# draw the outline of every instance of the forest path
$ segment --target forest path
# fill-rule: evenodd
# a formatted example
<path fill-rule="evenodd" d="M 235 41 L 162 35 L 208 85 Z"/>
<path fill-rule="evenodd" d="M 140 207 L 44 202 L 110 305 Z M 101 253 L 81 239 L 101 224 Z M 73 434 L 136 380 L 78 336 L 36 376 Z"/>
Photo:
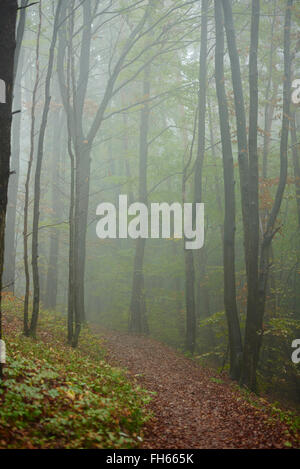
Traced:
<path fill-rule="evenodd" d="M 267 423 L 268 416 L 267 411 L 264 407 L 260 408 L 255 407 L 244 399 L 228 378 L 219 376 L 211 370 L 202 368 L 191 360 L 167 346 L 149 337 L 141 337 L 118 332 L 105 330 L 95 327 L 94 331 L 100 335 L 107 351 L 107 359 L 111 364 L 127 368 L 131 380 L 136 380 L 140 386 L 157 393 L 149 404 L 154 416 L 145 428 L 143 448 L 155 449 L 172 448 L 176 449 L 191 448 L 283 448 L 290 444 L 285 442 L 292 439 L 286 434 L 287 428 L 282 422 Z"/>

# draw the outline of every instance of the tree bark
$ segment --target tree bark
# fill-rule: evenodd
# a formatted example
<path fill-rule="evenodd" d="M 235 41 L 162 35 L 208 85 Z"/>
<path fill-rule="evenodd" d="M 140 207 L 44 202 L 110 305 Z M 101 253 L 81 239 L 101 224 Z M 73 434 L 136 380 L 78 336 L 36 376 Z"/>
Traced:
<path fill-rule="evenodd" d="M 251 36 L 249 64 L 249 99 L 250 103 L 249 118 L 249 217 L 251 222 L 249 225 L 249 241 L 248 264 L 248 279 L 247 312 L 245 332 L 243 363 L 243 370 L 241 380 L 242 384 L 250 385 L 251 379 L 248 372 L 251 368 L 250 358 L 251 356 L 251 342 L 250 338 L 253 333 L 252 328 L 255 327 L 255 318 L 258 308 L 258 267 L 259 245 L 259 208 L 258 185 L 258 165 L 257 142 L 258 110 L 258 76 L 257 61 L 259 30 L 259 25 L 260 5 L 259 0 L 252 0 L 251 30 Z M 254 381 L 251 386 L 254 391 Z"/>
<path fill-rule="evenodd" d="M 4 268 L 3 277 L 3 283 L 6 290 L 14 292 L 15 282 L 16 245 L 16 235 L 15 231 L 16 223 L 17 197 L 18 193 L 19 173 L 20 144 L 21 132 L 21 114 L 19 111 L 14 117 L 12 124 L 12 148 L 10 166 L 12 174 L 9 181 L 8 190 L 8 201 L 6 217 L 5 242 Z M 23 57 L 20 58 L 19 63 L 18 70 L 14 87 L 14 95 L 13 104 L 16 111 L 21 109 L 22 96 L 21 77 L 22 73 Z"/>
<path fill-rule="evenodd" d="M 24 213 L 23 222 L 23 257 L 24 263 L 25 283 L 24 306 L 23 331 L 25 336 L 29 336 L 29 313 L 30 281 L 30 275 L 28 255 L 28 219 L 30 187 L 30 181 L 35 148 L 35 112 L 36 108 L 37 94 L 39 83 L 40 72 L 39 65 L 39 59 L 40 41 L 42 21 L 41 10 L 39 10 L 39 22 L 36 41 L 36 52 L 35 61 L 36 73 L 32 96 L 31 116 L 30 139 L 30 149 L 25 185 L 25 193 L 23 215 Z"/>
<path fill-rule="evenodd" d="M 136 245 L 131 300 L 130 308 L 129 329 L 130 332 L 139 333 L 148 333 L 148 326 L 146 314 L 146 306 L 144 288 L 144 282 L 143 267 L 145 244 L 145 238 L 138 238 L 136 241 Z M 139 201 L 147 205 L 148 201 L 147 178 L 148 146 L 148 141 L 149 121 L 150 111 L 148 103 L 145 103 L 141 111 L 140 126 L 139 159 Z M 150 64 L 144 69 L 143 90 L 143 96 L 150 96 Z"/>
<path fill-rule="evenodd" d="M 231 70 L 234 98 L 236 118 L 238 147 L 238 155 L 242 208 L 245 258 L 246 272 L 248 272 L 249 233 L 249 208 L 248 165 L 248 147 L 246 127 L 246 119 L 241 76 L 239 56 L 236 43 L 236 38 L 232 12 L 231 1 L 229 0 L 222 0 L 222 4 L 224 13 L 224 21 L 226 33 L 229 57 L 230 57 Z"/>
<path fill-rule="evenodd" d="M 224 79 L 224 36 L 222 16 L 222 9 L 219 0 L 215 0 L 216 49 L 215 50 L 215 75 L 219 114 L 223 161 L 224 190 L 225 200 L 224 233 L 223 243 L 224 275 L 224 300 L 229 336 L 230 368 L 230 375 L 234 380 L 239 380 L 241 371 L 242 347 L 242 341 L 238 313 L 236 299 L 235 258 L 235 190 L 234 171 L 232 150 L 228 111 Z"/>
<path fill-rule="evenodd" d="M 63 121 L 63 117 L 61 111 L 55 111 L 54 119 L 53 138 L 52 162 L 51 175 L 51 202 L 52 206 L 54 223 L 58 223 L 58 221 L 62 215 L 62 202 L 60 197 L 59 186 L 60 167 L 61 152 L 64 142 L 62 141 Z M 60 229 L 55 226 L 51 228 L 50 237 L 50 247 L 46 283 L 45 302 L 44 306 L 48 309 L 54 310 L 56 307 L 57 296 L 58 276 L 59 245 L 60 233 Z"/>
<path fill-rule="evenodd" d="M 31 321 L 30 326 L 30 335 L 35 338 L 39 312 L 40 294 L 40 289 L 38 263 L 38 232 L 40 201 L 40 192 L 41 174 L 44 150 L 44 141 L 50 104 L 51 99 L 50 92 L 51 79 L 52 75 L 54 59 L 55 46 L 58 32 L 60 11 L 62 0 L 59 0 L 56 9 L 53 31 L 49 53 L 49 57 L 45 85 L 45 100 L 39 134 L 36 163 L 35 179 L 34 184 L 34 200 L 33 217 L 32 240 L 32 263 L 33 285 L 33 304 Z"/>
<path fill-rule="evenodd" d="M 19 178 L 20 137 L 21 129 L 21 113 L 17 113 L 13 119 L 12 128 L 13 137 L 12 138 L 12 150 L 10 166 L 13 177 L 10 179 L 8 189 L 8 202 L 6 217 L 5 244 L 4 262 L 3 283 L 7 290 L 14 292 L 15 282 L 16 244 L 15 230 L 16 220 L 17 198 Z M 13 105 L 16 111 L 21 111 L 22 93 L 21 82 L 23 62 L 23 55 L 20 60 L 20 52 L 25 29 L 26 13 L 26 6 L 29 0 L 22 0 L 20 6 L 22 7 L 19 18 L 16 34 L 16 45 L 14 59 L 14 94 Z"/>
<path fill-rule="evenodd" d="M 248 367 L 243 370 L 243 383 L 251 389 L 256 391 L 256 374 L 263 333 L 263 321 L 265 306 L 267 281 L 269 272 L 269 258 L 272 239 L 278 230 L 275 226 L 281 204 L 286 183 L 287 173 L 287 154 L 290 114 L 291 78 L 290 43 L 291 16 L 292 0 L 287 0 L 285 15 L 284 32 L 284 65 L 283 98 L 282 123 L 280 146 L 280 175 L 274 202 L 263 237 L 260 256 L 258 283 L 258 305 L 256 310 L 252 315 L 251 325 L 249 325 L 245 341 L 244 367 Z"/>
<path fill-rule="evenodd" d="M 203 165 L 205 150 L 205 131 L 206 99 L 207 65 L 207 22 L 208 0 L 202 0 L 201 13 L 201 28 L 200 49 L 199 72 L 198 110 L 198 116 L 202 116 L 198 120 L 198 138 L 196 159 L 195 163 L 194 184 L 194 203 L 201 203 L 203 198 Z M 194 255 L 197 275 L 196 274 L 197 279 L 196 283 L 197 287 L 196 292 L 196 313 L 197 317 L 205 315 L 205 307 L 208 303 L 208 294 L 207 289 L 202 288 L 206 270 L 206 259 L 205 246 L 203 246 L 200 251 L 196 251 Z"/>
<path fill-rule="evenodd" d="M 0 294 L 2 291 L 2 279 L 4 259 L 4 241 L 8 186 L 10 171 L 11 141 L 12 107 L 14 72 L 14 58 L 16 43 L 15 36 L 17 11 L 18 5 L 16 0 L 2 0 L 0 4 L 0 79 L 3 80 L 5 89 L 5 99 L 0 104 Z M 0 339 L 2 339 L 2 323 L 1 294 L 0 295 Z M 1 362 L 0 367 L 0 379 L 2 379 L 3 373 L 3 366 Z"/>

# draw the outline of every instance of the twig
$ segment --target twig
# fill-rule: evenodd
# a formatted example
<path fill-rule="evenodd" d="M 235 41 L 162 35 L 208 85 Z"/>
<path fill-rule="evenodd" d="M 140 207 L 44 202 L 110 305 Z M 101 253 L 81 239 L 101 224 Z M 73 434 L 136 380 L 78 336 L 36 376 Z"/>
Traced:
<path fill-rule="evenodd" d="M 35 2 L 31 3 L 25 6 L 18 7 L 17 10 L 20 10 L 25 9 L 29 7 L 39 3 L 40 2 Z"/>

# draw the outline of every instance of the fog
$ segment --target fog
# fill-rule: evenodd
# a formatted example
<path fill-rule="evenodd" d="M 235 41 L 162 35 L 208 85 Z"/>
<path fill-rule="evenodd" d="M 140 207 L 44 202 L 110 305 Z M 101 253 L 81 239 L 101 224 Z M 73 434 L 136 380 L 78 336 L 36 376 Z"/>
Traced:
<path fill-rule="evenodd" d="M 202 365 L 228 374 L 232 379 L 249 388 L 297 407 L 300 394 L 299 353 L 292 355 L 300 337 L 300 199 L 299 20 L 299 3 L 282 1 L 260 2 L 260 12 L 255 1 L 109 0 L 45 0 L 33 3 L 22 1 L 17 20 L 17 48 L 15 53 L 10 162 L 2 290 L 24 301 L 24 334 L 38 338 L 41 329 L 40 316 L 46 310 L 65 319 L 65 341 L 77 348 L 86 324 L 97 325 L 104 330 L 117 331 L 154 339 L 170 346 Z M 175 203 L 178 210 L 167 211 Z"/>

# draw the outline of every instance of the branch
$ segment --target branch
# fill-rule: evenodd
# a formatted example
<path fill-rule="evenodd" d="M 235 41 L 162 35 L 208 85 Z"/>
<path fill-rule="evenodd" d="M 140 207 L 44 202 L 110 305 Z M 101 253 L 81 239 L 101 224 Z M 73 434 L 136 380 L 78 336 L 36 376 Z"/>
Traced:
<path fill-rule="evenodd" d="M 34 2 L 25 6 L 18 7 L 17 10 L 22 10 L 27 8 L 36 4 L 39 4 L 39 2 Z"/>
<path fill-rule="evenodd" d="M 168 175 L 162 179 L 156 184 L 148 191 L 148 195 L 152 193 L 160 184 L 171 177 L 178 175 L 182 175 L 182 170 L 181 172 L 177 172 L 170 175 Z"/>

